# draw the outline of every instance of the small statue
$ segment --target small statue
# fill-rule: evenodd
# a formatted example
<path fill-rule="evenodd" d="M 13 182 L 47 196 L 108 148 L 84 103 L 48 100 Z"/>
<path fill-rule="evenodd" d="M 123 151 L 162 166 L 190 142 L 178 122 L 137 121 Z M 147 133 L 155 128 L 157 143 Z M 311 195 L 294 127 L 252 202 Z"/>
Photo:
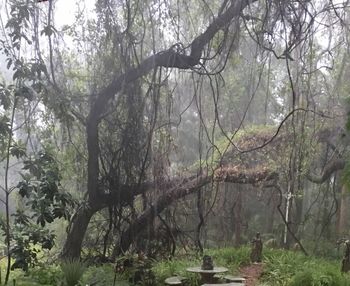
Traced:
<path fill-rule="evenodd" d="M 350 241 L 348 240 L 346 240 L 345 243 L 345 250 L 344 255 L 342 260 L 342 264 L 341 271 L 342 272 L 344 273 L 349 272 L 350 268 Z"/>
<path fill-rule="evenodd" d="M 257 231 L 256 236 L 251 242 L 252 244 L 252 248 L 250 257 L 252 262 L 255 263 L 260 263 L 262 260 L 262 251 L 263 245 L 259 231 L 258 233 Z"/>
<path fill-rule="evenodd" d="M 203 256 L 203 260 L 202 267 L 201 265 L 202 270 L 213 270 L 214 268 L 212 257 L 207 255 L 205 255 Z"/>

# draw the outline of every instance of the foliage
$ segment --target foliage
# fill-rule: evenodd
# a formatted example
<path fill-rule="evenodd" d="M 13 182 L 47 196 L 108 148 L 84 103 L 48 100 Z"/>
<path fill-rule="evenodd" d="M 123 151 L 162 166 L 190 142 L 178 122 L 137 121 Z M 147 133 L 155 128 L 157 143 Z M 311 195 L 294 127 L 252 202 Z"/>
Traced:
<path fill-rule="evenodd" d="M 350 162 L 349 158 L 347 158 L 345 164 L 345 166 L 342 172 L 342 180 L 349 190 L 350 190 Z"/>
<path fill-rule="evenodd" d="M 55 265 L 53 265 L 49 267 L 47 265 L 41 264 L 39 266 L 30 270 L 29 275 L 32 279 L 41 285 L 58 285 L 59 281 L 63 281 L 63 274 L 59 266 Z"/>
<path fill-rule="evenodd" d="M 45 151 L 41 151 L 32 159 L 25 160 L 23 169 L 30 171 L 27 173 L 22 175 L 23 180 L 19 182 L 17 186 L 20 196 L 27 199 L 26 205 L 31 207 L 33 214 L 32 218 L 36 218 L 36 223 L 43 226 L 54 221 L 54 219 L 60 218 L 69 219 L 70 215 L 70 209 L 74 207 L 75 203 L 69 193 L 62 191 L 60 183 L 61 177 L 57 162 L 51 154 L 51 153 L 46 150 Z"/>
<path fill-rule="evenodd" d="M 228 162 L 233 163 L 239 162 L 235 152 L 237 146 L 242 150 L 248 150 L 256 147 L 263 144 L 273 136 L 276 131 L 276 126 L 264 125 L 253 125 L 243 130 L 239 130 L 234 133 L 227 133 L 225 136 L 221 136 L 216 139 L 215 144 L 212 151 L 212 156 L 208 157 L 204 160 L 198 161 L 194 163 L 190 169 L 197 170 L 201 164 L 201 166 L 208 166 L 212 168 L 216 168 L 221 163 L 227 164 Z M 264 158 L 266 162 L 271 163 L 270 158 Z M 249 155 L 250 158 L 253 155 Z"/>
<path fill-rule="evenodd" d="M 202 257 L 195 253 L 189 253 L 182 256 L 177 256 L 173 259 L 169 260 L 163 260 L 158 262 L 154 265 L 153 270 L 157 277 L 157 281 L 161 284 L 167 277 L 179 275 L 188 278 L 190 285 L 197 285 L 199 282 L 198 276 L 190 273 L 186 271 L 186 268 L 197 265 L 200 265 Z M 249 255 L 250 251 L 250 247 L 243 247 L 239 248 L 227 248 L 209 249 L 204 252 L 213 257 L 213 261 L 215 265 L 223 265 L 228 268 L 231 274 L 238 274 L 238 269 L 240 266 L 248 264 L 250 260 Z"/>
<path fill-rule="evenodd" d="M 82 285 L 94 285 L 94 284 L 103 286 L 107 286 L 113 285 L 114 277 L 114 269 L 112 265 L 106 264 L 105 265 L 97 266 L 92 266 L 88 268 L 87 268 L 81 280 Z M 127 280 L 126 278 L 122 276 L 118 276 L 116 285 L 123 285 L 122 280 L 125 284 Z"/>
<path fill-rule="evenodd" d="M 312 286 L 313 284 L 312 273 L 309 271 L 304 271 L 306 272 L 301 272 L 296 274 L 293 278 L 291 283 L 289 284 L 292 286 L 297 285 Z"/>
<path fill-rule="evenodd" d="M 196 275 L 186 272 L 186 268 L 195 265 L 199 265 L 200 261 L 195 255 L 190 255 L 183 257 L 176 257 L 176 259 L 168 260 L 163 260 L 158 262 L 154 265 L 153 270 L 156 276 L 157 281 L 160 285 L 168 277 L 179 275 L 180 276 L 186 277 L 190 280 L 190 285 L 198 285 L 195 283 L 199 282 Z"/>
<path fill-rule="evenodd" d="M 297 272 L 288 285 L 291 286 L 297 286 L 301 285 L 306 286 L 343 286 L 350 285 L 350 281 L 347 281 L 338 271 L 338 273 L 334 271 L 323 269 L 320 271 L 314 271 L 306 270 L 299 272 Z"/>
<path fill-rule="evenodd" d="M 289 286 L 346 286 L 350 285 L 350 279 L 348 275 L 342 275 L 340 270 L 339 260 L 335 261 L 319 258 L 305 256 L 300 253 L 282 250 L 278 250 L 264 249 L 264 273 L 260 285 Z M 68 269 L 64 269 L 54 265 L 48 266 L 43 264 L 29 271 L 28 276 L 19 275 L 19 272 L 15 272 L 14 276 L 18 282 L 18 285 L 59 285 L 63 277 L 67 273 L 82 285 L 90 285 L 109 286 L 113 284 L 115 274 L 113 265 L 109 264 L 98 266 L 92 266 L 86 269 L 83 275 L 77 278 L 85 268 L 84 264 L 78 261 L 71 261 L 63 265 Z M 156 281 L 152 285 L 163 285 L 165 278 L 176 275 L 184 276 L 188 278 L 188 285 L 193 286 L 200 285 L 198 275 L 186 272 L 186 268 L 192 266 L 200 265 L 202 259 L 195 253 L 189 253 L 185 255 L 178 254 L 171 260 L 162 260 L 157 262 L 153 262 L 152 270 L 156 277 Z M 210 249 L 205 252 L 214 257 L 214 264 L 226 266 L 231 274 L 237 275 L 239 266 L 246 264 L 249 257 L 249 247 L 243 247 L 239 248 L 232 248 Z M 123 273 L 117 273 L 116 278 L 116 285 L 132 285 L 128 281 L 132 274 L 136 268 L 132 268 Z M 142 282 L 136 285 L 147 285 Z"/>
<path fill-rule="evenodd" d="M 33 266 L 38 263 L 38 253 L 43 249 L 49 250 L 53 247 L 55 235 L 48 230 L 42 228 L 39 226 L 28 222 L 28 216 L 25 223 L 20 223 L 17 221 L 18 217 L 15 220 L 15 224 L 12 235 L 12 239 L 14 243 L 11 249 L 11 254 L 15 261 L 12 265 L 11 270 L 18 268 L 28 272 L 29 266 Z M 22 215 L 21 220 L 24 221 Z"/>
<path fill-rule="evenodd" d="M 301 285 L 306 286 L 308 285 L 317 286 L 350 285 L 350 280 L 348 276 L 343 276 L 340 271 L 340 265 L 339 261 L 331 261 L 320 258 L 308 257 L 300 253 L 282 250 L 266 250 L 264 256 L 265 267 L 263 276 L 263 280 L 269 284 L 271 283 L 277 286 L 292 286 Z"/>
<path fill-rule="evenodd" d="M 85 264 L 80 261 L 76 259 L 71 259 L 73 260 L 67 260 L 62 263 L 61 266 L 62 271 L 68 286 L 73 286 L 77 285 L 82 276 L 86 269 L 86 268 Z"/>
<path fill-rule="evenodd" d="M 248 247 L 242 247 L 238 248 L 227 248 L 211 249 L 206 252 L 208 255 L 212 256 L 215 262 L 219 265 L 228 265 L 233 271 L 237 271 L 240 266 L 249 264 L 250 262 L 250 248 Z"/>
<path fill-rule="evenodd" d="M 19 209 L 13 214 L 14 220 L 14 225 L 11 238 L 13 242 L 13 246 L 10 253 L 15 260 L 11 269 L 20 268 L 28 272 L 29 266 L 33 266 L 38 263 L 38 253 L 42 250 L 50 250 L 54 245 L 55 235 L 49 230 L 44 228 L 47 223 L 51 223 L 56 219 L 62 218 L 69 219 L 70 215 L 70 209 L 75 205 L 70 194 L 63 192 L 60 188 L 60 173 L 57 163 L 52 155 L 46 151 L 41 151 L 34 158 L 25 160 L 23 169 L 29 172 L 22 175 L 23 180 L 18 183 L 17 187 L 19 194 L 25 201 L 27 207 L 30 207 L 31 216 L 27 215 L 28 210 Z M 31 222 L 34 217 L 35 223 Z"/>
<path fill-rule="evenodd" d="M 324 238 L 320 238 L 320 239 L 316 241 L 309 239 L 304 241 L 304 247 L 307 249 L 312 249 L 313 251 L 313 255 L 324 258 L 338 260 L 342 258 L 344 252 L 341 246 L 333 241 L 330 241 Z"/>

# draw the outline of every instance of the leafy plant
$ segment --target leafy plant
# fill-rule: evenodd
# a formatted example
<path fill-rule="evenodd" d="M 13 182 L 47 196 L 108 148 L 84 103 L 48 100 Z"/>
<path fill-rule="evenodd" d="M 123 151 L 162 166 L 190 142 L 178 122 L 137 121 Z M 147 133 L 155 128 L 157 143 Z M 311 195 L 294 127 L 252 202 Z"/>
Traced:
<path fill-rule="evenodd" d="M 60 182 L 61 178 L 58 165 L 53 156 L 48 151 L 40 151 L 36 157 L 25 160 L 23 169 L 29 171 L 22 175 L 22 180 L 17 185 L 18 192 L 25 202 L 26 206 L 30 208 L 32 215 L 27 216 L 28 209 L 20 210 L 13 214 L 14 220 L 14 224 L 11 237 L 12 245 L 10 253 L 15 260 L 11 268 L 14 269 L 19 268 L 27 272 L 30 266 L 35 266 L 38 262 L 38 254 L 42 249 L 49 250 L 54 246 L 55 235 L 50 231 L 44 228 L 47 223 L 52 223 L 55 219 L 60 218 L 68 219 L 70 216 L 70 209 L 74 206 L 74 202 L 70 194 L 66 193 L 61 189 Z M 18 143 L 13 150 L 15 156 L 23 156 L 23 151 Z M 35 218 L 35 222 L 31 221 Z"/>
<path fill-rule="evenodd" d="M 27 272 L 30 266 L 35 266 L 38 262 L 38 254 L 42 248 L 43 249 L 50 250 L 54 245 L 55 235 L 50 232 L 50 231 L 30 222 L 30 218 L 22 212 L 24 211 L 19 210 L 13 216 L 15 217 L 13 230 L 12 233 L 12 240 L 14 243 L 11 249 L 11 254 L 15 261 L 12 265 L 11 270 L 19 268 Z"/>
<path fill-rule="evenodd" d="M 80 261 L 76 259 L 71 259 L 73 260 L 68 260 L 64 261 L 61 265 L 61 268 L 67 284 L 69 286 L 73 286 L 78 285 L 78 283 L 84 273 L 86 269 L 86 268 L 85 264 Z"/>
<path fill-rule="evenodd" d="M 115 268 L 110 265 L 106 264 L 99 266 L 92 266 L 86 269 L 86 270 L 83 276 L 80 280 L 82 285 L 90 285 L 109 286 L 113 285 L 115 272 L 114 273 L 114 269 Z M 116 285 L 125 286 L 130 285 L 127 281 L 127 277 L 125 275 L 121 274 L 116 276 Z"/>
<path fill-rule="evenodd" d="M 55 265 L 49 267 L 46 265 L 40 265 L 40 267 L 33 268 L 30 272 L 29 275 L 33 280 L 38 282 L 41 285 L 57 285 L 59 281 L 62 281 L 62 272 L 59 266 Z"/>
<path fill-rule="evenodd" d="M 25 160 L 23 169 L 30 172 L 22 175 L 23 180 L 18 183 L 17 187 L 21 196 L 27 199 L 26 205 L 31 207 L 33 214 L 33 218 L 36 218 L 36 223 L 44 227 L 46 223 L 51 223 L 57 218 L 61 218 L 68 219 L 70 216 L 70 210 L 74 205 L 75 203 L 70 194 L 63 191 L 60 184 L 61 177 L 57 163 L 52 155 L 47 151 L 41 151 L 32 159 Z"/>

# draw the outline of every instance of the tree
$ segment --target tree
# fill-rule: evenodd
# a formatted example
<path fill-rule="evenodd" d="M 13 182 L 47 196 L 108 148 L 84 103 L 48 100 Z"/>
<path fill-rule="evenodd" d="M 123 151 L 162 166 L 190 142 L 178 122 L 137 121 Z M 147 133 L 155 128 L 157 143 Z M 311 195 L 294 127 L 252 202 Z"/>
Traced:
<path fill-rule="evenodd" d="M 198 65 L 202 65 L 207 61 L 202 59 L 206 47 L 211 44 L 216 37 L 220 37 L 221 30 L 228 31 L 230 23 L 234 23 L 234 32 L 239 29 L 239 18 L 249 28 L 251 16 L 243 16 L 251 10 L 255 12 L 255 2 L 241 1 L 232 2 L 224 1 L 217 13 L 204 32 L 195 37 L 189 44 L 187 48 L 183 48 L 182 45 L 174 45 L 170 48 L 154 54 L 134 64 L 129 62 L 125 66 L 125 72 L 118 72 L 113 76 L 110 84 L 101 88 L 93 98 L 86 121 L 86 128 L 88 159 L 88 182 L 87 187 L 88 201 L 80 207 L 73 222 L 62 255 L 75 257 L 79 256 L 82 241 L 89 222 L 94 213 L 110 205 L 119 205 L 132 202 L 137 195 L 147 192 L 148 186 L 140 176 L 140 183 L 134 185 L 122 185 L 106 194 L 102 189 L 99 182 L 100 174 L 100 128 L 104 113 L 108 112 L 107 105 L 112 101 L 116 94 L 124 94 L 129 97 L 129 90 L 142 78 L 153 72 L 153 78 L 162 68 L 193 69 Z M 291 51 L 300 45 L 302 37 L 309 32 L 313 17 L 308 16 L 307 3 L 286 3 L 281 10 L 271 2 L 269 8 L 262 13 L 267 19 L 269 14 L 274 14 L 273 21 L 263 21 L 261 25 L 254 21 L 252 22 L 253 30 L 257 34 L 261 28 L 262 34 L 257 36 L 260 46 L 275 53 L 276 57 L 285 59 L 287 63 L 292 60 Z M 172 192 L 173 184 L 166 188 L 170 192 L 161 197 L 142 214 L 121 236 L 121 250 L 127 249 L 126 245 L 131 241 L 131 236 L 139 231 L 140 226 L 148 219 L 152 220 L 158 213 L 173 201 L 209 182 L 210 174 L 202 170 L 205 174 L 193 179 L 185 180 L 186 191 L 181 192 L 181 184 Z M 280 55 L 276 54 L 278 42 L 274 37 L 271 43 L 267 43 L 268 34 L 273 33 L 278 21 L 282 21 L 285 31 L 289 39 Z M 128 6 L 127 15 L 129 15 L 131 8 Z M 297 17 L 291 16 L 297 11 Z"/>

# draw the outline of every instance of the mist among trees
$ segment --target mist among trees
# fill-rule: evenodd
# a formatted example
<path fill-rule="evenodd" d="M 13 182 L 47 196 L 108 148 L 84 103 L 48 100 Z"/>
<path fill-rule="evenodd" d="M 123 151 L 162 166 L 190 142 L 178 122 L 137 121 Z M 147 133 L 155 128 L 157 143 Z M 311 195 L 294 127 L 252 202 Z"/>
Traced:
<path fill-rule="evenodd" d="M 235 267 L 249 265 L 249 248 L 253 237 L 259 231 L 266 251 L 261 269 L 265 278 L 248 285 L 350 285 L 350 277 L 340 275 L 340 263 L 349 238 L 350 169 L 349 160 L 349 99 L 350 83 L 349 4 L 347 0 L 219 0 L 118 0 L 74 1 L 1 0 L 0 68 L 0 143 L 1 177 L 0 188 L 2 251 L 0 283 L 10 284 L 14 276 L 22 286 L 21 275 L 32 277 L 32 285 L 94 285 L 89 276 L 94 266 L 100 274 L 108 264 L 112 281 L 129 281 L 130 285 L 162 285 L 164 278 L 180 273 L 207 253 L 235 274 Z M 119 271 L 116 265 L 137 254 L 151 264 L 153 276 L 143 273 L 138 281 L 127 279 L 124 267 Z M 58 282 L 71 267 L 61 266 L 65 262 L 88 268 L 80 283 Z M 337 282 L 314 282 L 331 268 L 323 259 L 339 262 Z M 308 263 L 324 267 L 314 271 L 312 284 L 299 282 Z M 289 257 L 281 264 L 295 262 L 290 272 L 276 271 L 272 257 Z M 107 278 L 109 274 L 95 275 L 97 285 L 112 285 Z M 174 271 L 164 265 L 165 261 L 175 262 Z M 36 277 L 53 277 L 40 284 Z M 182 258 L 190 265 L 181 265 Z"/>

